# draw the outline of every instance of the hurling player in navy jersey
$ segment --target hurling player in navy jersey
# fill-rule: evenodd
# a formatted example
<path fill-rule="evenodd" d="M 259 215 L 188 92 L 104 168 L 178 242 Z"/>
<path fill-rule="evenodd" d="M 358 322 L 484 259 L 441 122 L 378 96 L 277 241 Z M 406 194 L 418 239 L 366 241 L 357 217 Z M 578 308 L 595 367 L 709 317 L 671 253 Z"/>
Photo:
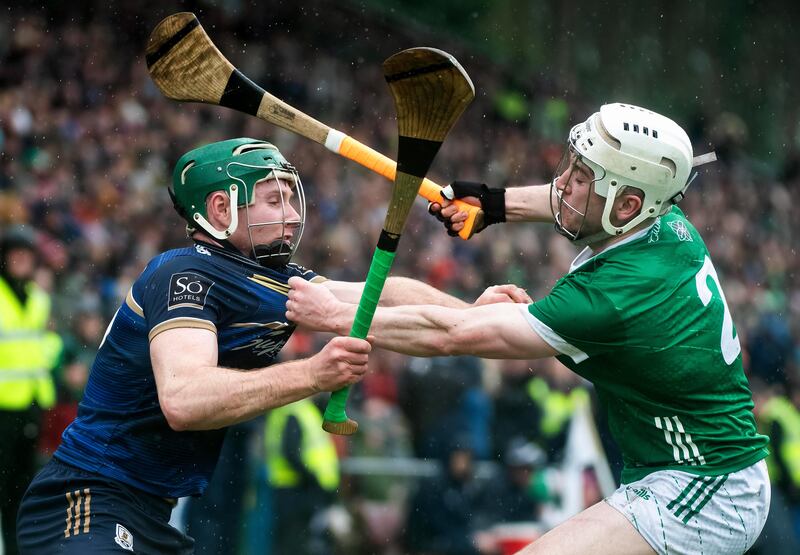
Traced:
<path fill-rule="evenodd" d="M 151 260 L 132 287 L 109 326 L 91 372 L 76 420 L 66 429 L 54 457 L 32 482 L 20 507 L 18 535 L 21 554 L 80 553 L 192 553 L 193 540 L 168 524 L 175 498 L 202 494 L 216 465 L 226 427 L 321 391 L 332 391 L 359 381 L 366 371 L 370 343 L 356 338 L 336 337 L 309 359 L 272 364 L 295 328 L 285 317 L 289 277 L 324 283 L 339 300 L 357 302 L 364 284 L 329 281 L 290 261 L 301 239 L 305 217 L 304 190 L 295 170 L 272 144 L 242 137 L 207 145 L 184 154 L 175 166 L 171 195 L 177 212 L 186 220 L 194 246 L 165 252 Z M 468 305 L 416 280 L 390 277 L 380 301 L 384 305 L 418 303 L 460 307 Z M 488 288 L 475 304 L 524 300 L 525 292 L 511 285 Z"/>

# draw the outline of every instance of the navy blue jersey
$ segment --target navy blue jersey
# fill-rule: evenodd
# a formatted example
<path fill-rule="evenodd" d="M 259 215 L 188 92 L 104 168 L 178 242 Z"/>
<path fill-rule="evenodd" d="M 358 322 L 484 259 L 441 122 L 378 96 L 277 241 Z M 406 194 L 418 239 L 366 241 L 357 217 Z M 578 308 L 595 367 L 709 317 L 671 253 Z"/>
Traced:
<path fill-rule="evenodd" d="M 76 419 L 65 431 L 54 457 L 73 466 L 114 479 L 159 496 L 176 497 L 202 494 L 217 462 L 225 430 L 175 432 L 170 428 L 160 407 L 149 352 L 149 341 L 162 331 L 179 327 L 192 327 L 212 330 L 217 334 L 219 366 L 247 369 L 260 368 L 271 365 L 295 328 L 285 317 L 289 277 L 299 276 L 309 280 L 322 280 L 314 273 L 292 263 L 277 272 L 263 267 L 249 259 L 203 243 L 192 247 L 168 251 L 153 259 L 136 281 L 110 324 L 91 370 Z"/>

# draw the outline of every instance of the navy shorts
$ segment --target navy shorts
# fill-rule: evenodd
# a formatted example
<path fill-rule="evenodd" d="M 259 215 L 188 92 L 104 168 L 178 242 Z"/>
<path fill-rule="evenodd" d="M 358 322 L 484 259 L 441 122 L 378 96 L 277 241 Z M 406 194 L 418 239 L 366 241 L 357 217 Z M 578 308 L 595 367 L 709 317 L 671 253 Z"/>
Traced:
<path fill-rule="evenodd" d="M 193 554 L 194 540 L 168 524 L 174 503 L 102 476 L 82 470 L 52 459 L 32 481 L 23 499 L 18 513 L 17 532 L 20 555 L 40 555 L 63 554 L 73 555 L 134 553 L 139 554 Z"/>

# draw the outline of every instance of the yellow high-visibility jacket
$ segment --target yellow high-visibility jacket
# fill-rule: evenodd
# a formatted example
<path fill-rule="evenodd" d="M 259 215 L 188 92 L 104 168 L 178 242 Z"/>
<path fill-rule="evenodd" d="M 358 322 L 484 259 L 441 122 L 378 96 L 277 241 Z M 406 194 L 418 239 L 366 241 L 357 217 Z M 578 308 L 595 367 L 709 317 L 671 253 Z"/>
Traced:
<path fill-rule="evenodd" d="M 27 409 L 34 402 L 43 408 L 53 407 L 55 400 L 55 390 L 51 372 L 58 361 L 62 348 L 62 342 L 60 337 L 46 328 L 50 314 L 50 299 L 47 293 L 31 281 L 27 286 L 28 298 L 23 306 L 5 280 L 0 277 L 0 410 L 14 411 Z"/>
<path fill-rule="evenodd" d="M 759 417 L 759 424 L 764 433 L 768 433 L 773 423 L 777 423 L 782 431 L 782 441 L 780 445 L 773 447 L 772 452 L 767 460 L 769 473 L 774 481 L 787 477 L 795 487 L 800 488 L 800 412 L 787 398 L 780 396 L 776 396 L 767 401 Z M 789 475 L 785 477 L 780 476 L 780 466 L 776 463 L 775 458 L 780 458 Z"/>
<path fill-rule="evenodd" d="M 319 410 L 310 399 L 305 399 L 271 410 L 267 418 L 265 436 L 269 482 L 274 488 L 287 488 L 297 486 L 300 482 L 300 475 L 289 463 L 283 455 L 281 447 L 286 424 L 290 415 L 296 417 L 302 430 L 301 459 L 306 468 L 316 477 L 321 487 L 328 491 L 333 491 L 338 487 L 340 479 L 338 459 L 334 444 L 328 433 L 321 429 L 322 415 Z"/>

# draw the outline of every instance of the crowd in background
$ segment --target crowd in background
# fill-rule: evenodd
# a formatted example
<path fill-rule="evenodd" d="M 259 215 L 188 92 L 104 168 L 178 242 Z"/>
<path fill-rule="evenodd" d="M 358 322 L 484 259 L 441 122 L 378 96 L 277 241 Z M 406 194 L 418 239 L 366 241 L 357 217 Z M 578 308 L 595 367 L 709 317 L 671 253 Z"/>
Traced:
<path fill-rule="evenodd" d="M 103 330 L 147 261 L 160 251 L 187 244 L 184 226 L 173 210 L 166 189 L 174 162 L 183 152 L 204 143 L 242 135 L 271 140 L 299 170 L 307 195 L 308 219 L 296 261 L 332 279 L 363 280 L 385 212 L 390 183 L 302 138 L 221 107 L 174 103 L 165 99 L 149 79 L 143 55 L 146 36 L 157 22 L 149 3 L 129 3 L 122 10 L 55 18 L 47 13 L 20 8 L 0 14 L 0 225 L 5 229 L 22 224 L 34 230 L 41 263 L 36 279 L 53 297 L 53 326 L 65 339 L 65 358 L 57 370 L 61 409 L 47 421 L 54 432 L 43 434 L 42 452 L 52 451 L 58 432 L 73 414 Z M 413 490 L 405 480 L 363 477 L 343 482 L 339 496 L 348 503 L 374 504 L 373 510 L 349 511 L 349 518 L 373 519 L 362 527 L 373 532 L 357 548 L 366 553 L 402 549 L 430 553 L 467 553 L 466 547 L 417 544 L 430 535 L 431 513 L 450 520 L 438 524 L 466 537 L 480 526 L 458 527 L 464 515 L 432 512 L 427 507 L 443 497 L 454 514 L 468 506 L 486 506 L 480 488 L 454 487 L 472 460 L 505 462 L 528 452 L 526 469 L 556 463 L 563 454 L 567 424 L 578 391 L 589 392 L 587 385 L 555 362 L 488 362 L 467 358 L 420 360 L 378 351 L 371 357 L 371 373 L 351 395 L 351 409 L 363 426 L 357 435 L 337 446 L 343 455 L 366 457 L 412 457 L 446 461 L 450 480 Z M 800 219 L 791 215 L 800 185 L 800 168 L 791 163 L 767 173 L 743 156 L 741 121 L 729 113 L 712 121 L 685 121 L 699 155 L 711 144 L 722 160 L 702 170 L 681 206 L 707 241 L 732 312 L 757 401 L 781 394 L 798 403 L 799 262 L 792 239 L 800 233 Z M 381 73 L 379 60 L 413 44 L 411 35 L 389 34 L 379 18 L 343 8 L 321 14 L 310 8 L 276 7 L 269 18 L 253 21 L 243 13 L 210 8 L 200 20 L 224 53 L 253 80 L 316 118 L 389 155 L 396 150 L 396 127 L 391 99 Z M 479 94 L 441 149 L 431 175 L 443 184 L 454 178 L 485 181 L 496 187 L 548 183 L 561 154 L 568 127 L 597 109 L 576 95 L 536 86 L 509 92 L 507 71 L 469 53 L 461 61 L 472 76 Z M 420 200 L 413 210 L 391 273 L 414 277 L 470 301 L 489 285 L 510 282 L 526 287 L 532 298 L 542 297 L 568 268 L 576 249 L 546 225 L 493 226 L 467 242 L 448 237 Z M 261 426 L 236 427 L 241 465 L 262 452 Z M 283 355 L 310 354 L 324 338 L 299 334 Z M 800 506 L 796 485 L 787 487 L 788 505 Z M 199 518 L 213 523 L 215 504 Z M 547 500 L 547 486 L 542 484 L 536 504 Z M 394 537 L 383 537 L 374 530 L 394 530 Z M 529 450 L 534 443 L 542 450 L 543 459 Z M 520 113 L 519 98 L 529 107 Z M 470 546 L 480 550 L 480 537 Z"/>

